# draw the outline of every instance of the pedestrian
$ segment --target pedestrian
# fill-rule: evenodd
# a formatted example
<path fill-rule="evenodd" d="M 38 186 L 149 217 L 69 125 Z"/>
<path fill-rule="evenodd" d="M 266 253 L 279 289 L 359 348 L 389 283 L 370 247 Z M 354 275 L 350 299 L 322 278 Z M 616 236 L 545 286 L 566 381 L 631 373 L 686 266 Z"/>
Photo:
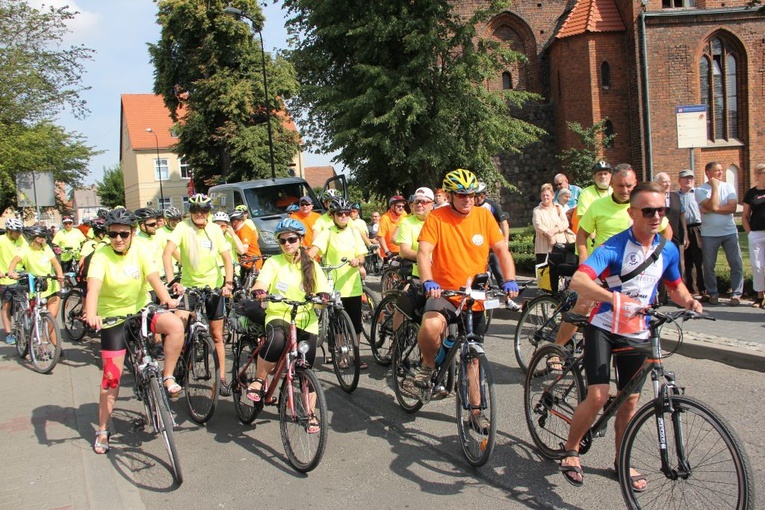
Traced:
<path fill-rule="evenodd" d="M 684 280 L 687 288 L 703 302 L 707 302 L 709 298 L 705 290 L 702 264 L 703 258 L 701 246 L 701 214 L 698 204 L 695 199 L 694 172 L 689 169 L 684 169 L 679 174 L 678 181 L 680 188 L 678 193 L 684 206 L 687 231 L 684 254 Z"/>
<path fill-rule="evenodd" d="M 665 191 L 665 213 L 673 232 L 671 240 L 678 249 L 679 253 L 680 274 L 684 273 L 684 247 L 687 237 L 686 229 L 685 210 L 679 195 L 677 192 L 671 191 L 672 182 L 670 176 L 665 172 L 659 172 L 654 176 L 654 181 L 662 185 Z M 663 282 L 660 282 L 657 296 L 661 304 L 668 304 L 669 300 L 666 288 Z"/>
<path fill-rule="evenodd" d="M 448 197 L 442 188 L 436 188 L 434 192 L 434 209 L 449 205 Z"/>
<path fill-rule="evenodd" d="M 567 243 L 566 232 L 568 229 L 568 221 L 561 205 L 553 201 L 553 187 L 550 183 L 546 183 L 541 186 L 540 193 L 540 204 L 533 210 L 532 219 L 532 224 L 535 230 L 535 247 L 536 263 L 539 264 L 546 262 L 548 254 L 556 243 Z"/>
<path fill-rule="evenodd" d="M 748 236 L 750 261 L 753 277 L 753 287 L 758 294 L 752 306 L 759 308 L 765 308 L 765 164 L 761 163 L 756 165 L 754 170 L 755 178 L 755 186 L 746 192 L 743 202 L 742 224 Z"/>
<path fill-rule="evenodd" d="M 566 205 L 571 209 L 577 207 L 578 200 L 582 190 L 582 188 L 578 186 L 570 184 L 566 174 L 560 173 L 555 175 L 553 182 L 555 192 L 554 201 L 561 203 L 559 195 L 566 190 L 569 196 Z"/>
<path fill-rule="evenodd" d="M 733 217 L 738 201 L 736 190 L 726 182 L 722 181 L 723 167 L 720 162 L 712 161 L 705 166 L 705 173 L 709 181 L 696 188 L 695 197 L 702 214 L 701 234 L 702 238 L 703 270 L 705 287 L 710 295 L 709 304 L 719 304 L 719 292 L 717 286 L 715 267 L 718 251 L 722 246 L 729 267 L 732 291 L 730 306 L 738 306 L 743 292 L 743 265 L 738 236 L 738 231 Z"/>

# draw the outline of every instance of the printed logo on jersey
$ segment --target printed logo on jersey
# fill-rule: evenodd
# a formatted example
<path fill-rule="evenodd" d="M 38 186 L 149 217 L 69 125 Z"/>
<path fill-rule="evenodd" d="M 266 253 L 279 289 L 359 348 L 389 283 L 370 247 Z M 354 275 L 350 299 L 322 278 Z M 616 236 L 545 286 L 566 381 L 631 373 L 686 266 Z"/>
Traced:
<path fill-rule="evenodd" d="M 472 236 L 472 243 L 476 246 L 482 246 L 484 243 L 484 237 L 480 234 L 476 234 Z"/>

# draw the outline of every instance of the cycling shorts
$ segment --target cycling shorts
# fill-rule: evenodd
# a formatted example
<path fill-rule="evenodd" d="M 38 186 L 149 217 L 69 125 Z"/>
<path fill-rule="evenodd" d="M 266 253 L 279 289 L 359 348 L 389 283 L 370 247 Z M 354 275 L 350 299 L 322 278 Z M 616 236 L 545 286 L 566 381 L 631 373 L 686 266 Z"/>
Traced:
<path fill-rule="evenodd" d="M 434 298 L 428 299 L 425 305 L 424 312 L 436 312 L 444 316 L 448 324 L 453 324 L 458 323 L 463 314 L 456 315 L 457 308 L 452 302 L 445 298 L 440 297 L 435 299 Z M 473 311 L 473 329 L 474 333 L 483 336 L 486 324 L 484 311 Z"/>
<path fill-rule="evenodd" d="M 636 345 L 635 340 L 616 335 L 592 325 L 587 325 L 584 332 L 585 341 L 584 350 L 584 367 L 588 385 L 603 384 L 610 384 L 611 357 L 615 350 L 628 349 Z M 621 391 L 640 369 L 647 358 L 646 352 L 633 352 L 618 354 L 615 358 L 617 388 Z M 642 389 L 642 385 L 633 392 L 640 393 Z"/>

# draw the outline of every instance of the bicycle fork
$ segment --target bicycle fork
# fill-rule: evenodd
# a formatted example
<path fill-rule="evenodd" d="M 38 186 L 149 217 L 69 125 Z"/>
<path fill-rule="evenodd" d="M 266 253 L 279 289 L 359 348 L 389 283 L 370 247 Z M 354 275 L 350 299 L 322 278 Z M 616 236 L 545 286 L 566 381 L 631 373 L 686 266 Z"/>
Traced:
<path fill-rule="evenodd" d="M 485 410 L 487 406 L 486 402 L 484 386 L 485 376 L 485 371 L 478 361 L 477 356 L 485 353 L 482 346 L 479 343 L 467 341 L 462 343 L 460 358 L 460 370 L 463 375 L 460 379 L 460 389 L 463 409 L 468 410 Z M 468 368 L 476 362 L 479 366 L 479 376 L 478 381 L 472 382 L 478 385 L 480 392 L 480 403 L 477 407 L 471 403 L 471 398 L 469 388 Z"/>
<path fill-rule="evenodd" d="M 654 387 L 654 406 L 661 463 L 661 470 L 669 480 L 687 479 L 691 476 L 692 470 L 686 456 L 683 430 L 682 413 L 673 405 L 672 395 L 680 394 L 681 390 L 676 386 L 673 372 L 664 373 L 667 383 L 659 385 L 658 374 L 654 371 L 652 375 L 652 383 Z M 673 427 L 675 447 L 677 458 L 677 469 L 673 469 L 670 465 L 668 450 L 668 444 L 666 427 L 665 412 L 670 413 Z"/>

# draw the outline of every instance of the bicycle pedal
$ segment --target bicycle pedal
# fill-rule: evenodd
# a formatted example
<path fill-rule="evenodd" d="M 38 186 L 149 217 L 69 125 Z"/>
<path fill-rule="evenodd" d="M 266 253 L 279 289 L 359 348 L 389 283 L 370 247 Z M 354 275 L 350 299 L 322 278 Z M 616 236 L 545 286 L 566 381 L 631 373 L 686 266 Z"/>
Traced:
<path fill-rule="evenodd" d="M 139 418 L 132 421 L 131 420 L 130 428 L 132 432 L 137 432 L 145 430 L 146 422 L 143 418 Z"/>

